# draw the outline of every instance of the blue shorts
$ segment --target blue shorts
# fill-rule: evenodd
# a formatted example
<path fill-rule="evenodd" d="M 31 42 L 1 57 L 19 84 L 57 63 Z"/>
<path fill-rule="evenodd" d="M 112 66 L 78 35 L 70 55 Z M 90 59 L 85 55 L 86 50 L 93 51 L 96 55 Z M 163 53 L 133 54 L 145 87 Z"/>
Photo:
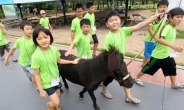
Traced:
<path fill-rule="evenodd" d="M 156 45 L 156 43 L 154 42 L 149 42 L 145 41 L 145 45 L 144 56 L 146 58 L 151 58 L 152 51 L 153 51 Z"/>
<path fill-rule="evenodd" d="M 22 66 L 24 72 L 26 73 L 27 77 L 31 77 L 35 74 L 34 73 L 33 69 L 29 66 Z"/>
<path fill-rule="evenodd" d="M 47 92 L 48 96 L 49 96 L 55 93 L 56 91 L 57 90 L 61 88 L 61 83 L 59 83 L 59 85 L 49 88 L 45 89 L 43 89 Z"/>
<path fill-rule="evenodd" d="M 93 34 L 92 36 L 94 43 L 94 44 L 99 43 L 98 40 L 97 36 L 95 35 L 97 34 Z"/>

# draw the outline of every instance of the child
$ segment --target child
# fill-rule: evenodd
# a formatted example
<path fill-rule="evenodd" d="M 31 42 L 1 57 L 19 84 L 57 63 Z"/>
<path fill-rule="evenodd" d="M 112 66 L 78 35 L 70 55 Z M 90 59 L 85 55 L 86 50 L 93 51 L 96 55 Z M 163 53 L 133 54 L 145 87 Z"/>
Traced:
<path fill-rule="evenodd" d="M 40 92 L 40 96 L 45 99 L 48 95 L 50 99 L 50 102 L 47 103 L 48 109 L 49 110 L 62 110 L 60 106 L 59 107 L 60 101 L 60 86 L 59 72 L 58 68 L 57 63 L 64 64 L 68 64 L 73 63 L 71 64 L 76 64 L 78 63 L 78 59 L 73 61 L 69 61 L 61 59 L 60 58 L 60 54 L 56 47 L 52 46 L 51 45 L 53 41 L 53 37 L 50 31 L 47 29 L 43 27 L 38 27 L 34 30 L 33 35 L 33 41 L 34 43 L 37 47 L 35 51 L 32 56 L 32 63 L 31 67 L 34 71 L 36 83 L 38 86 Z"/>
<path fill-rule="evenodd" d="M 47 29 L 50 29 L 52 32 L 52 28 L 49 22 L 49 18 L 45 16 L 47 15 L 46 14 L 45 10 L 41 10 L 40 13 L 42 17 L 40 20 L 39 24 Z"/>
<path fill-rule="evenodd" d="M 95 21 L 94 8 L 94 4 L 92 2 L 88 2 L 86 5 L 86 7 L 88 11 L 85 15 L 84 18 L 86 18 L 90 20 L 91 26 L 91 32 L 90 32 L 92 36 L 94 44 L 93 51 L 93 57 L 97 56 L 96 55 L 96 51 L 98 46 L 98 39 L 95 33 L 96 29 L 95 25 Z"/>
<path fill-rule="evenodd" d="M 144 83 L 139 79 L 145 74 L 154 75 L 154 72 L 155 74 L 157 70 L 161 68 L 163 72 L 164 76 L 170 76 L 171 84 L 172 84 L 171 87 L 175 89 L 184 89 L 184 84 L 178 83 L 176 83 L 176 74 L 177 76 L 176 69 L 176 64 L 174 58 L 170 55 L 173 55 L 173 53 L 170 53 L 170 48 L 174 50 L 175 50 L 174 56 L 178 53 L 176 52 L 180 52 L 184 49 L 180 46 L 175 44 L 173 44 L 176 37 L 176 31 L 175 27 L 179 25 L 182 21 L 184 13 L 184 11 L 180 8 L 175 8 L 169 11 L 171 17 L 168 18 L 170 24 L 166 25 L 166 26 L 161 34 L 161 38 L 156 40 L 158 42 L 156 46 L 151 55 L 151 58 L 149 63 L 143 68 L 142 69 L 134 79 L 135 83 L 141 86 L 144 86 Z"/>
<path fill-rule="evenodd" d="M 1 22 L 0 24 L 0 53 L 1 61 L 5 60 L 4 59 L 5 49 L 8 53 L 9 51 L 10 50 L 9 43 L 5 35 L 6 35 L 6 31 L 3 24 Z M 13 62 L 17 62 L 17 58 L 16 60 L 13 55 L 11 55 L 12 59 Z"/>
<path fill-rule="evenodd" d="M 76 4 L 75 10 L 77 17 L 76 18 L 72 20 L 71 29 L 71 37 L 72 43 L 75 38 L 75 36 L 80 35 L 78 34 L 82 33 L 81 26 L 80 27 L 80 22 L 83 18 L 84 12 L 84 8 L 82 4 L 81 3 L 77 3 L 79 4 Z"/>
<path fill-rule="evenodd" d="M 90 43 L 92 40 L 90 33 L 89 35 L 90 29 L 90 23 L 89 19 L 82 19 L 80 22 L 80 27 L 82 31 L 82 33 L 81 33 L 77 36 L 76 37 L 73 42 L 72 42 L 68 51 L 68 52 L 65 53 L 65 56 L 67 56 L 72 53 L 72 48 L 73 50 L 74 45 L 76 45 L 78 49 L 78 52 L 77 57 L 85 59 L 91 59 L 92 57 L 92 56 L 90 48 Z"/>
<path fill-rule="evenodd" d="M 9 64 L 8 60 L 10 56 L 14 53 L 15 50 L 19 48 L 20 50 L 19 62 L 20 66 L 24 69 L 23 70 L 26 74 L 29 79 L 36 85 L 34 77 L 34 75 L 33 71 L 30 67 L 30 62 L 31 56 L 33 53 L 35 49 L 34 44 L 33 46 L 32 33 L 32 24 L 27 20 L 23 20 L 20 24 L 20 28 L 24 35 L 24 36 L 20 38 L 16 41 L 14 45 L 10 50 L 5 58 L 4 63 L 7 66 Z"/>
<path fill-rule="evenodd" d="M 148 27 L 148 32 L 150 32 L 146 35 L 145 42 L 144 58 L 142 66 L 143 67 L 150 61 L 151 55 L 152 52 L 156 45 L 156 44 L 153 38 L 152 37 L 154 33 L 157 29 L 159 26 L 160 25 L 160 29 L 157 31 L 156 37 L 158 37 L 160 32 L 160 30 L 164 25 L 166 22 L 166 18 L 164 18 L 163 20 L 162 18 L 162 22 L 161 20 L 159 24 L 158 22 L 157 24 L 153 22 L 154 23 L 150 23 Z M 168 7 L 169 3 L 167 0 L 161 0 L 159 1 L 158 1 L 157 5 L 157 9 L 158 13 L 165 13 Z M 161 26 L 160 23 L 162 23 Z"/>
<path fill-rule="evenodd" d="M 104 49 L 107 50 L 108 50 L 110 45 L 114 46 L 117 49 L 123 54 L 125 54 L 126 42 L 126 37 L 131 35 L 132 33 L 133 32 L 138 30 L 144 27 L 150 23 L 158 17 L 161 16 L 163 16 L 163 13 L 162 15 L 160 14 L 155 15 L 145 21 L 142 22 L 134 26 L 130 27 L 126 27 L 120 28 L 120 24 L 121 22 L 118 11 L 112 10 L 108 12 L 107 12 L 105 16 L 106 26 L 109 27 L 110 30 L 108 34 L 106 35 L 104 43 Z M 111 76 L 110 76 L 103 82 L 102 89 L 101 93 L 108 98 L 112 98 L 112 96 L 107 90 L 107 85 L 111 82 L 112 82 L 114 78 Z M 132 96 L 131 97 L 130 89 L 124 87 L 124 92 L 125 90 L 126 97 L 125 101 L 128 102 L 136 103 L 137 104 L 141 102 L 140 100 Z"/>

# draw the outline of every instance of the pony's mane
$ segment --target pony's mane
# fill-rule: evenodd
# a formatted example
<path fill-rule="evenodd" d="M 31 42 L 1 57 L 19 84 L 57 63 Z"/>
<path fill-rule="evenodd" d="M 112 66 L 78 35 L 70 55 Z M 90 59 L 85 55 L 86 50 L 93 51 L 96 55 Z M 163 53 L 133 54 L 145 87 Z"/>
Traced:
<path fill-rule="evenodd" d="M 80 68 L 79 70 L 80 78 L 82 82 L 84 82 L 86 83 L 82 85 L 86 85 L 87 88 L 89 88 L 93 85 L 99 83 L 101 81 L 105 80 L 110 74 L 114 69 L 115 68 L 117 68 L 120 63 L 121 62 L 114 59 L 118 59 L 118 58 L 114 58 L 119 56 L 119 60 L 122 58 L 123 60 L 123 55 L 117 50 L 114 47 L 110 46 L 109 51 L 105 50 L 97 56 L 92 59 L 84 60 L 86 59 L 81 59 L 78 64 Z"/>

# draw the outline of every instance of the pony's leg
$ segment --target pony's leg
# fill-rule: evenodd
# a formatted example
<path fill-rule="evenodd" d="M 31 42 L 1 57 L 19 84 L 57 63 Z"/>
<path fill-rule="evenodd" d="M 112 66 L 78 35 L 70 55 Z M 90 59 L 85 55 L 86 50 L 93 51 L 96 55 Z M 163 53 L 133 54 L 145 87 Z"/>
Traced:
<path fill-rule="evenodd" d="M 95 109 L 96 110 L 100 110 L 100 109 L 96 103 L 96 98 L 94 94 L 94 91 L 90 91 L 90 89 L 88 92 L 91 97 L 92 101 L 93 101 L 93 105 Z"/>
<path fill-rule="evenodd" d="M 69 87 L 66 81 L 65 77 L 61 76 L 62 79 L 64 83 L 65 88 L 68 90 Z"/>
<path fill-rule="evenodd" d="M 82 101 L 84 96 L 82 95 L 87 91 L 84 87 L 83 90 L 79 93 L 79 97 Z"/>

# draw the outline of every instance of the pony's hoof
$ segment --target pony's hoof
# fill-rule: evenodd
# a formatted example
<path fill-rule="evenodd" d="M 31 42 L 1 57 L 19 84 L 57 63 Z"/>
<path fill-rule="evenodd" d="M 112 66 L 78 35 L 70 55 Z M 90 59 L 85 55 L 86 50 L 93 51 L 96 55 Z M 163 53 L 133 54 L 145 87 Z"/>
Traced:
<path fill-rule="evenodd" d="M 95 110 L 100 110 L 100 108 L 98 107 L 96 107 Z"/>
<path fill-rule="evenodd" d="M 66 87 L 64 88 L 67 90 L 70 88 Z"/>
<path fill-rule="evenodd" d="M 64 93 L 64 92 L 60 87 L 60 93 Z"/>
<path fill-rule="evenodd" d="M 79 96 L 79 99 L 82 100 L 83 100 L 83 97 Z"/>

